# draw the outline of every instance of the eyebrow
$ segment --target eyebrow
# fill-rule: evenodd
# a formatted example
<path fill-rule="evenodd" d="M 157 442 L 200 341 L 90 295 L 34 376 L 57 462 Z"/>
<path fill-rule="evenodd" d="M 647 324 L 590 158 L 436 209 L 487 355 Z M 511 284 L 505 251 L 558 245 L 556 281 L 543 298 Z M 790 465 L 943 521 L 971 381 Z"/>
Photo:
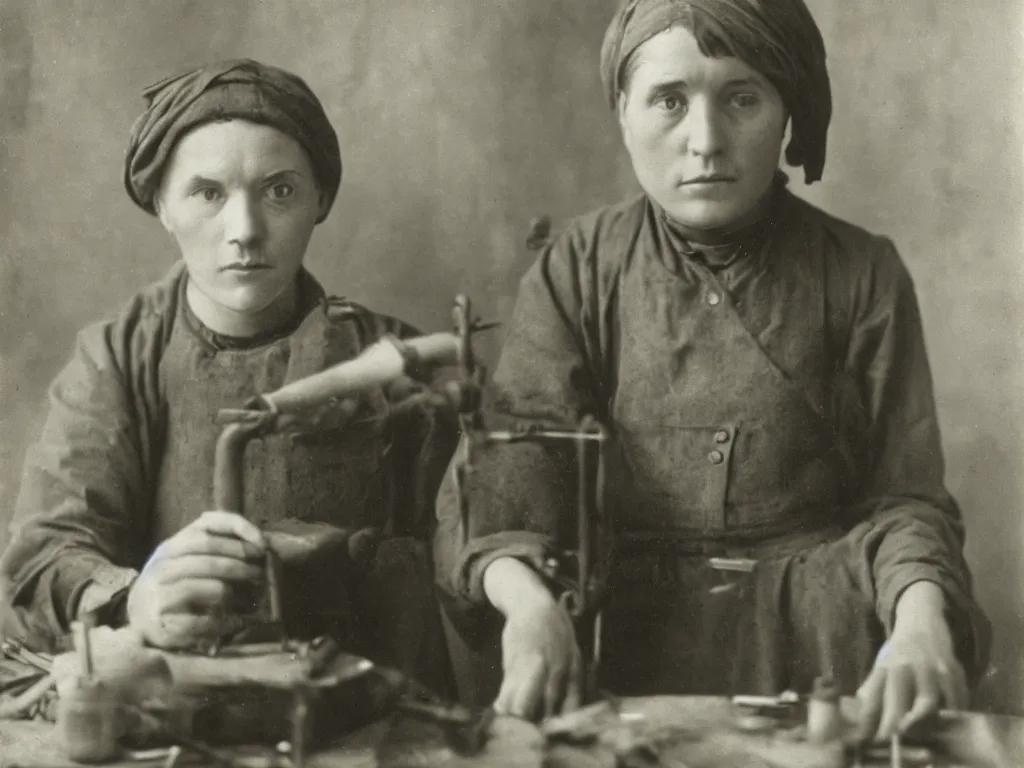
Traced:
<path fill-rule="evenodd" d="M 682 79 L 672 80 L 654 83 L 650 87 L 650 91 L 675 90 L 683 89 L 688 85 L 686 81 Z M 752 86 L 763 87 L 764 83 L 759 78 L 751 77 L 735 78 L 726 82 L 723 87 L 725 88 L 741 86 Z"/>
<path fill-rule="evenodd" d="M 199 175 L 193 175 L 187 179 L 185 186 L 186 188 L 193 189 L 203 186 L 222 186 L 222 182 Z"/>
<path fill-rule="evenodd" d="M 271 173 L 264 177 L 264 182 L 276 181 L 291 176 L 303 177 L 303 175 L 298 169 L 285 168 Z"/>

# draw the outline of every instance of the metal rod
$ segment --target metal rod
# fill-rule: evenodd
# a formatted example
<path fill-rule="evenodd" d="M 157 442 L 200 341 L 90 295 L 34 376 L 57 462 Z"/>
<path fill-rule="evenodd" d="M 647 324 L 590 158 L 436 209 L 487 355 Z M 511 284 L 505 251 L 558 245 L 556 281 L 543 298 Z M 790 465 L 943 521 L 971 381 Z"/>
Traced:
<path fill-rule="evenodd" d="M 74 639 L 81 675 L 84 680 L 88 680 L 92 678 L 93 674 L 93 667 L 89 634 L 89 622 L 84 616 L 83 619 L 72 623 L 72 628 Z"/>
<path fill-rule="evenodd" d="M 503 431 L 490 431 L 485 434 L 485 440 L 489 442 L 536 442 L 569 440 L 602 442 L 606 440 L 606 435 L 602 432 L 581 432 L 549 430 L 527 430 L 515 431 L 505 430 Z"/>
<path fill-rule="evenodd" d="M 283 611 L 281 591 L 281 563 L 280 558 L 274 550 L 268 547 L 265 556 L 265 572 L 269 602 L 270 619 L 274 626 L 281 630 L 282 642 L 286 643 L 287 639 L 283 625 Z"/>
<path fill-rule="evenodd" d="M 213 477 L 213 503 L 216 510 L 244 514 L 244 472 L 243 459 L 246 446 L 250 440 L 256 438 L 266 426 L 266 414 L 259 414 L 265 418 L 255 418 L 249 422 L 229 424 L 221 433 L 216 444 Z"/>
<path fill-rule="evenodd" d="M 580 616 L 585 616 L 589 608 L 590 550 L 590 503 L 587 447 L 586 440 L 576 437 L 577 453 L 577 545 L 578 549 L 577 558 L 579 592 L 577 607 Z"/>

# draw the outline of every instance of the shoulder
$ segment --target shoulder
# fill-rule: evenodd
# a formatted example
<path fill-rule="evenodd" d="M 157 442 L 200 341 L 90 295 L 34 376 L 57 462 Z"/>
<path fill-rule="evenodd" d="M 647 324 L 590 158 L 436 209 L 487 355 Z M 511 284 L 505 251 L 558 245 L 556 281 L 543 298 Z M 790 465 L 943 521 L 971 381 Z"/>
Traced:
<path fill-rule="evenodd" d="M 870 283 L 901 283 L 910 280 L 910 274 L 905 263 L 892 239 L 887 235 L 874 232 L 833 215 L 791 193 L 787 193 L 793 222 L 795 226 L 807 240 L 811 251 L 820 250 L 825 258 L 827 266 L 844 275 L 848 280 Z"/>
<path fill-rule="evenodd" d="M 185 273 L 183 265 L 179 263 L 162 279 L 148 286 L 128 300 L 114 315 L 86 326 L 77 334 L 78 351 L 98 363 L 108 360 L 121 367 L 130 368 L 137 362 L 159 356 L 169 339 L 177 312 L 181 285 Z"/>
<path fill-rule="evenodd" d="M 636 240 L 646 220 L 649 206 L 646 197 L 640 194 L 613 205 L 604 206 L 570 220 L 562 234 L 555 242 L 571 248 L 585 260 L 601 262 L 613 262 L 621 259 Z"/>
<path fill-rule="evenodd" d="M 528 282 L 542 273 L 549 284 L 559 285 L 567 283 L 578 287 L 583 294 L 602 295 L 611 290 L 617 276 L 632 251 L 647 221 L 649 207 L 645 195 L 637 195 L 617 204 L 604 206 L 569 220 L 561 231 L 553 237 L 542 251 L 524 280 Z"/>

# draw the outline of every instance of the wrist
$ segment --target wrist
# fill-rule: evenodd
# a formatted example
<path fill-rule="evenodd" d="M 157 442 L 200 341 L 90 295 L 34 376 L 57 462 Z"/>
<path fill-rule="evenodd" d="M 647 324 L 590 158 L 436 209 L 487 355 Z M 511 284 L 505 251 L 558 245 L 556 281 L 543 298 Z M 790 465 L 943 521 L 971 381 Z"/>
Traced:
<path fill-rule="evenodd" d="M 555 605 L 554 598 L 542 579 L 534 570 L 520 560 L 510 557 L 501 557 L 489 564 L 483 574 L 483 586 L 485 594 L 493 606 L 507 618 L 511 615 L 518 615 L 532 611 L 549 609 Z"/>
<path fill-rule="evenodd" d="M 893 633 L 909 629 L 933 631 L 940 628 L 950 631 L 945 617 L 946 607 L 945 594 L 939 585 L 930 581 L 918 581 L 909 585 L 900 596 L 896 603 Z"/>

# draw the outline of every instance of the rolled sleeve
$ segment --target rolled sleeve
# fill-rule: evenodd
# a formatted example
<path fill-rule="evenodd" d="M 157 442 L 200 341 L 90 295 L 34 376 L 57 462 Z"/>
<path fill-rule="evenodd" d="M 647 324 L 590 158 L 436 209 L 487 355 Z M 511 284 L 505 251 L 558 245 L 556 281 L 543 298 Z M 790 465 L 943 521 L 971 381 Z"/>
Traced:
<path fill-rule="evenodd" d="M 973 597 L 971 574 L 963 555 L 965 528 L 960 508 L 944 486 L 945 468 L 931 375 L 913 281 L 893 245 L 886 240 L 857 302 L 861 310 L 854 323 L 847 369 L 856 380 L 860 406 L 860 463 L 867 563 L 874 586 L 877 616 L 889 634 L 893 630 L 897 603 L 907 587 L 918 581 L 930 581 L 942 587 L 948 605 L 947 617 L 960 658 L 972 679 L 978 679 L 988 662 L 989 624 Z"/>
<path fill-rule="evenodd" d="M 437 507 L 439 524 L 434 542 L 440 589 L 458 600 L 475 605 L 486 604 L 481 575 L 489 564 L 501 557 L 511 555 L 539 569 L 549 557 L 559 557 L 575 531 L 576 485 L 575 445 L 525 443 L 473 445 L 472 465 L 463 477 L 457 477 L 466 444 L 458 449 L 441 486 Z M 568 233 L 546 249 L 522 280 L 509 330 L 483 409 L 483 419 L 488 429 L 575 428 L 586 415 L 601 417 L 591 333 L 587 333 L 589 310 L 588 269 Z M 468 509 L 463 521 L 463 499 Z"/>
<path fill-rule="evenodd" d="M 521 531 L 499 533 L 474 539 L 464 548 L 451 577 L 457 585 L 458 594 L 477 604 L 485 604 L 487 600 L 483 587 L 483 575 L 489 565 L 499 559 L 506 557 L 517 559 L 539 572 L 543 570 L 548 559 L 557 555 L 552 537 L 546 535 Z"/>

